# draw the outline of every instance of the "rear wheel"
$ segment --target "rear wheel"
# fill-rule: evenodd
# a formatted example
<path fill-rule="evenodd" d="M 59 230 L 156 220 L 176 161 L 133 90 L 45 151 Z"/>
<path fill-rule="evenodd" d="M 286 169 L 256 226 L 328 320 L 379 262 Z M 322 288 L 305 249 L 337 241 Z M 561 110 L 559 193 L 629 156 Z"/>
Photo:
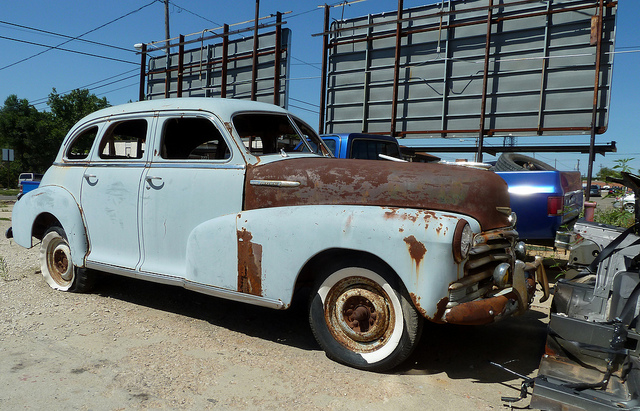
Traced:
<path fill-rule="evenodd" d="M 328 268 L 317 283 L 311 298 L 309 314 L 311 327 L 318 342 L 329 358 L 352 367 L 373 371 L 385 371 L 398 365 L 410 355 L 419 339 L 423 321 L 407 297 L 407 291 L 397 278 L 391 273 L 375 265 L 367 264 L 339 264 L 332 268 Z"/>
<path fill-rule="evenodd" d="M 71 249 L 67 240 L 66 234 L 61 227 L 54 226 L 47 230 L 42 240 L 40 252 L 41 271 L 44 278 L 48 285 L 57 290 L 64 291 L 86 292 L 92 288 L 94 277 L 89 270 L 75 267 L 71 255 Z"/>
<path fill-rule="evenodd" d="M 635 209 L 635 204 L 631 203 L 625 203 L 623 207 L 625 211 L 633 213 Z"/>

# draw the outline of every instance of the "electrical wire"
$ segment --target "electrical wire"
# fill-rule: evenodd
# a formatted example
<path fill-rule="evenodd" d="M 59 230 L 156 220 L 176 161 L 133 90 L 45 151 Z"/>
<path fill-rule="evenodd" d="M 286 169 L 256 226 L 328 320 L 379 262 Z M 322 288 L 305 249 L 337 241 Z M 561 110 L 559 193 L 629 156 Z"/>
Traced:
<path fill-rule="evenodd" d="M 136 53 L 136 51 L 131 49 L 121 47 L 107 44 L 84 39 L 79 38 L 75 38 L 71 36 L 45 30 L 23 25 L 0 20 L 0 24 L 16 27 L 40 33 L 47 34 L 54 36 L 61 37 L 82 42 L 106 47 L 129 52 Z"/>
<path fill-rule="evenodd" d="M 197 17 L 214 24 L 214 25 L 218 26 L 222 26 L 222 25 L 218 23 L 200 15 L 181 6 L 177 4 L 173 1 L 169 1 L 169 3 L 178 8 L 192 15 Z M 164 4 L 164 0 L 156 0 L 159 2 Z"/>
<path fill-rule="evenodd" d="M 138 76 L 138 74 L 130 75 L 121 79 L 113 81 L 97 86 L 96 85 L 116 78 L 122 76 L 130 74 L 139 70 L 134 69 L 112 76 L 108 77 L 104 79 L 96 81 L 86 85 L 78 87 L 60 93 L 58 94 L 64 95 L 69 93 L 75 90 L 82 89 L 86 89 L 90 91 L 96 90 L 96 89 L 110 85 L 133 78 Z M 49 96 L 37 99 L 30 103 L 35 106 L 47 103 Z"/>
<path fill-rule="evenodd" d="M 86 35 L 101 29 L 113 23 L 140 11 L 156 3 L 157 0 L 154 0 L 149 3 L 119 17 L 101 25 L 80 35 L 67 40 L 55 46 L 45 46 L 47 49 L 28 57 L 24 58 L 20 60 L 2 67 L 0 67 L 0 71 L 4 70 L 8 68 L 12 67 L 36 57 L 54 49 L 69 51 L 69 50 L 60 49 L 60 45 L 61 46 L 85 36 Z M 9 40 L 15 40 L 14 38 Z M 95 54 L 94 57 L 98 57 Z"/>
<path fill-rule="evenodd" d="M 100 55 L 92 53 L 83 52 L 75 50 L 68 49 L 57 46 L 52 46 L 44 44 L 23 40 L 8 37 L 4 36 L 0 36 L 0 39 L 8 40 L 17 42 L 25 44 L 33 45 L 48 48 L 44 52 L 54 49 L 67 52 L 88 56 L 119 62 L 131 64 L 135 65 L 139 65 L 139 63 L 129 61 Z M 4 67 L 0 68 L 0 70 L 11 67 L 17 63 L 15 63 Z M 28 60 L 28 58 L 20 61 L 20 62 Z M 40 53 L 36 55 L 43 54 Z M 35 57 L 35 55 L 31 57 Z"/>

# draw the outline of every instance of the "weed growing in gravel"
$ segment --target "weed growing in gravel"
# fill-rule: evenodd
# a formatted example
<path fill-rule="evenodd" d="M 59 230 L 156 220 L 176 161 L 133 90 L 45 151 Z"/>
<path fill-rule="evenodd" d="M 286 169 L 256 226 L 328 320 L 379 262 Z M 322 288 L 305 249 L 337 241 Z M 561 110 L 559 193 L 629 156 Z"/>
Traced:
<path fill-rule="evenodd" d="M 0 276 L 4 281 L 8 281 L 9 272 L 8 268 L 8 264 L 3 256 L 0 256 Z"/>

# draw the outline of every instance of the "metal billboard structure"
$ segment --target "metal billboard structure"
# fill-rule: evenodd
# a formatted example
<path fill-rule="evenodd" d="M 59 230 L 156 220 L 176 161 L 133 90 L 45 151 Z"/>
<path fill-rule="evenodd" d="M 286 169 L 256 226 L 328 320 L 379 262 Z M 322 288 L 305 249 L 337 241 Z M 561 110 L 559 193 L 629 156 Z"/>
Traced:
<path fill-rule="evenodd" d="M 398 137 L 478 137 L 478 160 L 482 159 L 483 137 L 592 134 L 603 133 L 607 127 L 615 36 L 616 1 L 588 0 L 442 0 L 432 5 L 404 9 L 400 0 L 397 12 L 375 14 L 328 24 L 328 8 L 325 8 L 323 75 L 320 128 L 324 133 L 363 132 L 389 134 Z"/>
<path fill-rule="evenodd" d="M 275 104 L 286 108 L 288 99 L 287 80 L 289 69 L 289 54 L 291 42 L 291 30 L 282 27 L 281 13 L 277 13 L 276 23 L 259 25 L 256 18 L 256 26 L 230 32 L 229 25 L 223 25 L 221 32 L 203 31 L 197 39 L 188 41 L 181 35 L 177 42 L 168 47 L 178 49 L 178 53 L 164 54 L 146 59 L 150 49 L 149 44 L 141 45 L 140 100 L 174 97 L 225 97 L 261 101 Z M 242 34 L 253 30 L 253 36 L 243 37 Z M 259 29 L 271 28 L 272 31 L 258 33 Z M 197 46 L 185 51 L 185 45 Z M 167 47 L 155 47 L 166 52 Z M 164 40 L 153 44 L 164 43 Z"/>

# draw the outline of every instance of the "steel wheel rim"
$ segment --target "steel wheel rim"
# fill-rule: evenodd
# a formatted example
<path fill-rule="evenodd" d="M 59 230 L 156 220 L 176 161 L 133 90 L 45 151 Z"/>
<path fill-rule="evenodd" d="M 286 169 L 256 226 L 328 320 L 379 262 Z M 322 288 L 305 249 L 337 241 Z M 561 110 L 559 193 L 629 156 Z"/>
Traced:
<path fill-rule="evenodd" d="M 73 281 L 73 266 L 71 262 L 71 253 L 68 244 L 61 238 L 57 238 L 52 240 L 48 247 L 47 254 L 47 267 L 52 279 L 61 286 L 67 286 Z"/>
<path fill-rule="evenodd" d="M 386 344 L 394 331 L 395 317 L 396 313 L 389 297 L 385 290 L 377 283 L 367 278 L 361 277 L 348 277 L 337 282 L 328 292 L 324 309 L 326 322 L 329 329 L 337 342 L 354 352 L 364 353 L 378 350 Z"/>

